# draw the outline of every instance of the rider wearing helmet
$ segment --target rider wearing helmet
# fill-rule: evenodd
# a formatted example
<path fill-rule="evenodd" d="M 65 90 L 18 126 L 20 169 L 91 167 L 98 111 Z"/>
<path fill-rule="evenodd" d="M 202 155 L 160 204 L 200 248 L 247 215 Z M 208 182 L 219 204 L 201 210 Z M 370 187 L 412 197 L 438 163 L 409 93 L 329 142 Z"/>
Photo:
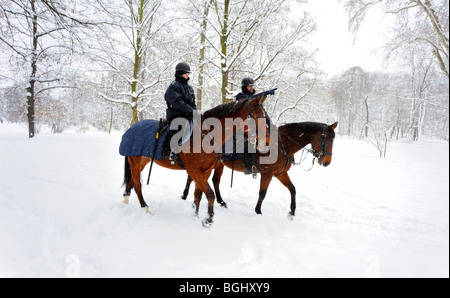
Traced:
<path fill-rule="evenodd" d="M 254 95 L 256 90 L 254 89 L 255 83 L 253 79 L 249 77 L 247 77 L 243 79 L 241 83 L 242 92 L 238 94 L 237 93 L 236 100 L 238 101 L 249 97 L 250 96 Z"/>

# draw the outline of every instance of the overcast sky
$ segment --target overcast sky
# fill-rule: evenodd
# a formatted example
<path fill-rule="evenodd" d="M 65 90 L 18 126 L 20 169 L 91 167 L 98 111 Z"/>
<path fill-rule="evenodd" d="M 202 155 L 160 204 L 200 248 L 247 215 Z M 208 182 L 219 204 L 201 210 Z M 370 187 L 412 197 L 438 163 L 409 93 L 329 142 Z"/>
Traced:
<path fill-rule="evenodd" d="M 339 74 L 353 66 L 360 66 L 367 71 L 379 71 L 387 67 L 382 65 L 382 52 L 380 49 L 386 42 L 387 28 L 386 30 L 387 17 L 376 11 L 374 11 L 367 15 L 367 19 L 354 41 L 354 35 L 348 31 L 348 17 L 343 8 L 343 4 L 338 2 L 338 0 L 309 0 L 308 4 L 310 13 L 317 23 L 317 31 L 315 35 L 309 38 L 310 42 L 319 49 L 317 59 L 323 69 L 330 75 Z"/>

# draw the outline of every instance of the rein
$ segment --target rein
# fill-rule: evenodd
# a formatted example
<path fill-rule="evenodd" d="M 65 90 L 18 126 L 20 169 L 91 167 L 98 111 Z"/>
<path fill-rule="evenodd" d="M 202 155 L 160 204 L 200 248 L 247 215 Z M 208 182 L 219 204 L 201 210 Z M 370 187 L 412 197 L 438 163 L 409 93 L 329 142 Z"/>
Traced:
<path fill-rule="evenodd" d="M 313 152 L 313 150 L 303 148 L 305 149 L 302 150 L 302 154 L 299 162 L 297 163 L 295 163 L 295 160 L 293 156 L 293 165 L 300 165 L 301 168 L 306 171 L 311 171 L 314 166 L 316 157 L 315 156 L 312 160 L 312 164 L 310 168 L 308 169 L 303 168 L 302 164 L 306 158 L 308 154 Z M 304 158 L 303 156 L 305 151 L 307 151 L 307 153 Z"/>
<path fill-rule="evenodd" d="M 285 167 L 286 168 L 291 164 L 296 165 L 300 165 L 301 168 L 306 171 L 310 171 L 314 166 L 314 162 L 316 158 L 314 149 L 303 148 L 301 157 L 299 162 L 297 164 L 295 161 L 295 156 L 288 156 L 284 148 L 284 144 L 280 138 L 280 142 L 282 146 L 281 150 L 283 154 L 288 160 Z M 310 153 L 314 155 L 311 168 L 307 169 L 303 168 L 302 164 L 306 158 L 308 154 L 309 153 Z M 288 135 L 280 132 L 280 134 L 281 134 L 286 137 L 289 141 L 295 144 L 301 148 L 304 147 L 297 142 Z M 299 136 L 301 137 L 305 134 L 303 133 Z M 307 152 L 305 156 L 304 155 L 305 151 Z"/>

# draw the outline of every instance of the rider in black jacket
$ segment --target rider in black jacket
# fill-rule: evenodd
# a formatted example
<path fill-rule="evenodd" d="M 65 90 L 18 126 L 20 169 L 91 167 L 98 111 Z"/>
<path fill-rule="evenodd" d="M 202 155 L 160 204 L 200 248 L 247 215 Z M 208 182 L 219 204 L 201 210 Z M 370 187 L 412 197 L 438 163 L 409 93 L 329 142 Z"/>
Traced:
<path fill-rule="evenodd" d="M 189 120 L 193 120 L 193 114 L 197 109 L 194 90 L 188 83 L 190 79 L 189 76 L 191 69 L 188 63 L 182 62 L 176 65 L 175 79 L 168 88 L 165 93 L 165 100 L 167 105 L 166 114 L 166 119 L 169 123 L 176 118 L 184 118 Z M 172 154 L 174 148 L 170 148 L 170 144 L 171 138 L 180 130 L 169 130 L 164 146 L 163 153 L 164 157 L 172 159 L 175 157 Z"/>
<path fill-rule="evenodd" d="M 195 98 L 194 90 L 188 83 L 190 79 L 189 75 L 191 72 L 190 66 L 184 62 L 180 62 L 176 67 L 175 81 L 173 81 L 166 91 L 165 98 L 167 105 L 166 115 L 168 122 L 176 118 L 180 117 L 189 119 L 193 119 L 193 112 L 198 109 L 196 105 Z"/>
<path fill-rule="evenodd" d="M 272 89 L 255 95 L 256 91 L 254 87 L 255 83 L 253 79 L 249 77 L 243 79 L 241 84 L 242 86 L 242 92 L 236 95 L 236 100 L 238 101 L 249 98 L 250 97 L 257 97 L 263 95 L 274 95 L 277 89 Z M 270 123 L 270 119 L 268 114 L 265 111 L 265 116 L 268 124 Z"/>

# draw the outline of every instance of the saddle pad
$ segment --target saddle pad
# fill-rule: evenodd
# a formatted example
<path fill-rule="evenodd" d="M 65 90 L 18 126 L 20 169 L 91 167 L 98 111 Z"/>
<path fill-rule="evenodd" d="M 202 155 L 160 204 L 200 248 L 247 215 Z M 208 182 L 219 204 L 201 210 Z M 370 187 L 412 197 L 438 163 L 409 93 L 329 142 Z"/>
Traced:
<path fill-rule="evenodd" d="M 140 156 L 153 157 L 153 153 L 155 145 L 157 146 L 154 159 L 159 160 L 163 159 L 163 155 L 162 155 L 165 139 L 169 130 L 165 129 L 161 134 L 159 140 L 156 145 L 156 134 L 158 130 L 159 121 L 155 120 L 143 120 L 138 122 L 131 127 L 124 133 L 119 149 L 119 153 L 123 156 Z"/>

